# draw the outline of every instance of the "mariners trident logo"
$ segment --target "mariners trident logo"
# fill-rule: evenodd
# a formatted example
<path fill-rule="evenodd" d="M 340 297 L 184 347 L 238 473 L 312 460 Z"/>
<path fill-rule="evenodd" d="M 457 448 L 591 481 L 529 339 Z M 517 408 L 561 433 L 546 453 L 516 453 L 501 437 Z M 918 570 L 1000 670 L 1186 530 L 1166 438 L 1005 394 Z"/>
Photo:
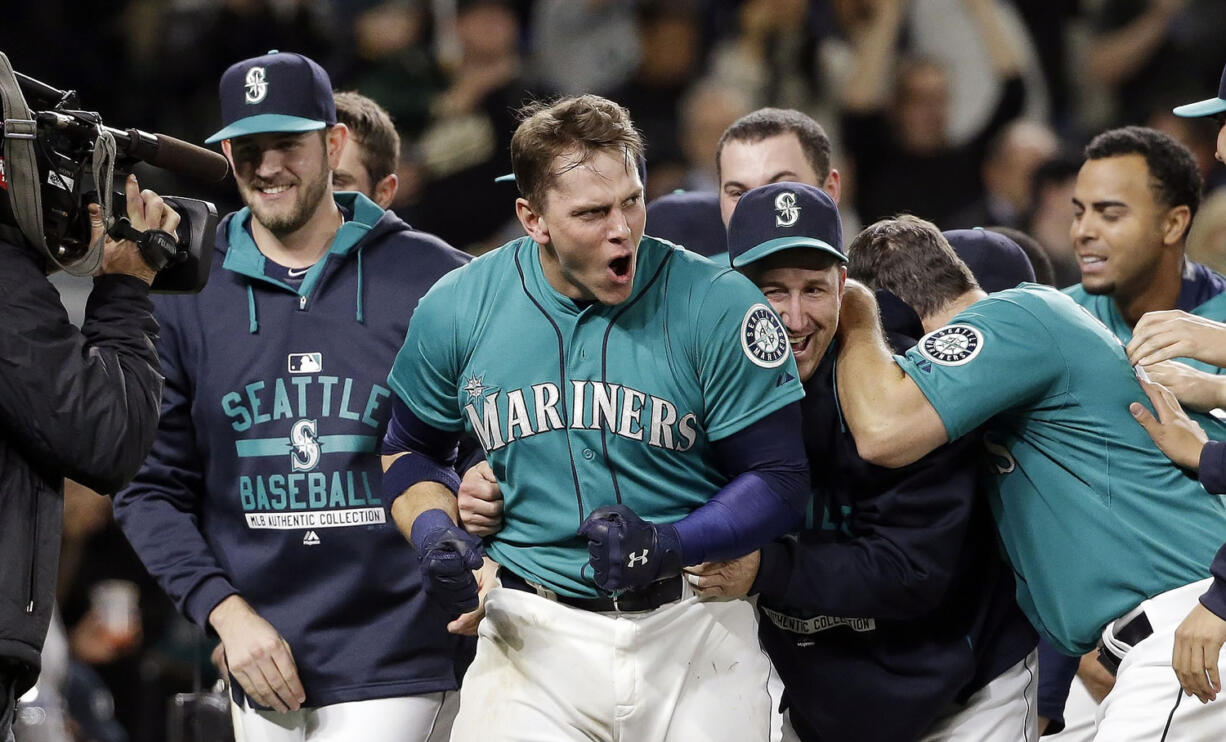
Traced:
<path fill-rule="evenodd" d="M 317 434 L 317 420 L 301 419 L 296 422 L 291 429 L 290 438 L 291 457 L 292 471 L 310 471 L 318 465 L 320 458 L 320 447 Z"/>
<path fill-rule="evenodd" d="M 245 79 L 245 101 L 249 104 L 256 104 L 262 101 L 266 96 L 268 86 L 266 80 L 266 72 L 264 67 L 253 67 L 247 71 Z"/>
<path fill-rule="evenodd" d="M 798 222 L 800 207 L 796 205 L 796 195 L 792 192 L 782 192 L 775 198 L 776 220 L 776 226 L 781 227 L 790 227 Z"/>

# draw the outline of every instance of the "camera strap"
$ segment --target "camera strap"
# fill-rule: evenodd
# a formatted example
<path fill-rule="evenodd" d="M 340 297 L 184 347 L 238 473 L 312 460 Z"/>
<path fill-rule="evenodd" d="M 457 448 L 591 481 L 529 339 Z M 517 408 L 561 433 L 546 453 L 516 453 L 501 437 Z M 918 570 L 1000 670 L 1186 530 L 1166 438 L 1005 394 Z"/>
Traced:
<path fill-rule="evenodd" d="M 7 56 L 0 52 L 0 101 L 3 107 L 3 153 L 6 179 L 9 183 L 7 193 L 11 209 L 18 226 L 27 241 L 50 257 L 44 234 L 41 195 L 34 145 L 36 134 L 36 124 L 23 96 Z"/>

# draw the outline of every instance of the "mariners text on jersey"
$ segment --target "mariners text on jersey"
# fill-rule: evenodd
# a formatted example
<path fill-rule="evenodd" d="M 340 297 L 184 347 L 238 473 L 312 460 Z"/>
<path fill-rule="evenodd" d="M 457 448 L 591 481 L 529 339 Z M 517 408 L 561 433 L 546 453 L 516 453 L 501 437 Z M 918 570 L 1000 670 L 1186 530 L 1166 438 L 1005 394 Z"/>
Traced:
<path fill-rule="evenodd" d="M 588 380 L 571 380 L 569 425 L 563 421 L 559 406 L 562 397 L 558 384 L 547 382 L 533 385 L 527 389 L 514 389 L 504 394 L 498 390 L 469 393 L 477 398 L 464 405 L 464 413 L 486 452 L 495 451 L 518 439 L 549 431 L 572 429 L 602 430 L 632 440 L 645 441 L 651 446 L 682 452 L 689 450 L 694 444 L 697 436 L 697 417 L 692 411 L 679 415 L 677 406 L 669 401 L 629 387 Z"/>

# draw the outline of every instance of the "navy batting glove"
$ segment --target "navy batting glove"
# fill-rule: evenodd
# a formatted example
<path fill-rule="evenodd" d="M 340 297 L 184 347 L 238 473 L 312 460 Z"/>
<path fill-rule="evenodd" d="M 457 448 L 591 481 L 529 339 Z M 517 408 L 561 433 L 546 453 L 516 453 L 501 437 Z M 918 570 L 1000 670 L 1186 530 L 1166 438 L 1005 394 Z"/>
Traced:
<path fill-rule="evenodd" d="M 598 508 L 588 515 L 579 529 L 579 534 L 589 539 L 589 562 L 593 570 L 594 583 L 603 590 L 612 592 L 642 588 L 657 580 L 680 574 L 682 564 L 680 539 L 676 528 L 670 524 L 654 524 L 643 520 L 623 504 Z"/>
<path fill-rule="evenodd" d="M 483 564 L 481 540 L 458 527 L 445 512 L 439 509 L 432 509 L 421 513 L 412 526 L 412 539 L 422 567 L 423 585 L 426 594 L 452 617 L 477 609 L 479 603 L 477 582 L 472 572 Z"/>

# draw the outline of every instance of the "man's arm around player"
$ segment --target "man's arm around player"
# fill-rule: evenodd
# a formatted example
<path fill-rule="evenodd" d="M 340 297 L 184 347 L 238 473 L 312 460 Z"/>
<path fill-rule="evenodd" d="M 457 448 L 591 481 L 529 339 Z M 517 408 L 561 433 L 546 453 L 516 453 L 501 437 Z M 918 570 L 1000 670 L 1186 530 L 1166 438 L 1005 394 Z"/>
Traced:
<path fill-rule="evenodd" d="M 1203 704 L 1214 700 L 1221 689 L 1218 659 L 1226 638 L 1226 544 L 1214 558 L 1211 569 L 1214 580 L 1208 591 L 1200 597 L 1200 602 L 1176 630 L 1172 665 L 1186 694 L 1196 696 Z M 1132 414 L 1171 460 L 1185 469 L 1198 470 L 1201 482 L 1210 493 L 1219 494 L 1226 492 L 1226 442 L 1209 441 L 1203 429 L 1183 411 L 1173 393 L 1158 384 L 1141 382 L 1158 417 L 1137 402 L 1129 406 Z"/>

